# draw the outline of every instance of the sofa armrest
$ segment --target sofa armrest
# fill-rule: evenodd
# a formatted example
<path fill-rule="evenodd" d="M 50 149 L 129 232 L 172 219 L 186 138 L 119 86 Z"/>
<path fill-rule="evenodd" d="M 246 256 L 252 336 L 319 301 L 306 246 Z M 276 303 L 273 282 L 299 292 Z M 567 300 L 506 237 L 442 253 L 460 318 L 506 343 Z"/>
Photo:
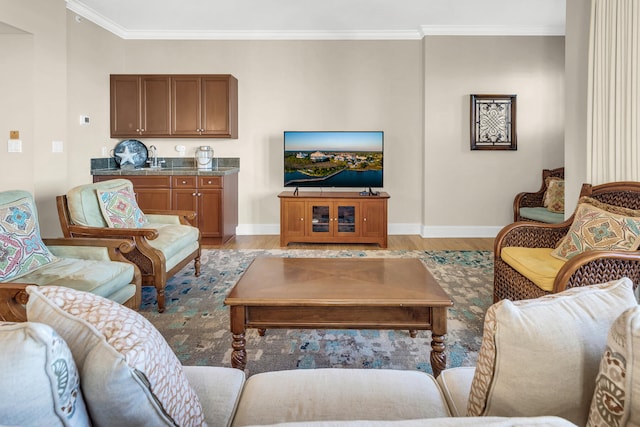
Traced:
<path fill-rule="evenodd" d="M 0 283 L 0 321 L 22 322 L 27 321 L 25 305 L 28 299 L 28 295 L 26 292 L 26 288 L 29 284 L 7 282 L 5 283 Z"/>

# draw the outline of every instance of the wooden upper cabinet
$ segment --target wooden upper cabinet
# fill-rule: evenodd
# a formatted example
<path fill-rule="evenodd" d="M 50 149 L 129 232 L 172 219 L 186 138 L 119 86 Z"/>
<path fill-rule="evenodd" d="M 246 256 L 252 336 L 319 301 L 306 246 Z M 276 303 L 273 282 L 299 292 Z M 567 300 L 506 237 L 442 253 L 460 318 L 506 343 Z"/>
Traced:
<path fill-rule="evenodd" d="M 111 75 L 111 137 L 120 137 L 153 136 L 151 137 L 238 138 L 238 90 L 237 79 L 230 75 Z"/>
<path fill-rule="evenodd" d="M 192 76 L 172 76 L 172 126 L 171 131 L 174 136 L 237 138 L 238 134 L 237 103 L 237 79 L 230 75 L 196 75 Z"/>
<path fill-rule="evenodd" d="M 110 80 L 111 104 L 111 137 L 164 136 L 170 134 L 170 95 L 171 79 L 167 76 L 112 75 Z"/>

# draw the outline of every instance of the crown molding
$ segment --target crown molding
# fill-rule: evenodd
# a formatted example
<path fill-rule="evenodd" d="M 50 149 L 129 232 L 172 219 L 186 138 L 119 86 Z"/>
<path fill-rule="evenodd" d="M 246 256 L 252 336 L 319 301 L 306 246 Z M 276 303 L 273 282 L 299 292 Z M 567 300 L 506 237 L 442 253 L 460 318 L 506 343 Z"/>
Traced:
<path fill-rule="evenodd" d="M 135 40 L 147 39 L 158 40 L 419 40 L 423 37 L 419 31 L 390 30 L 370 31 L 137 31 L 125 31 L 121 38 Z"/>
<path fill-rule="evenodd" d="M 363 30 L 341 31 L 204 31 L 184 30 L 180 31 L 154 30 L 129 30 L 98 13 L 75 0 L 66 0 L 66 8 L 71 11 L 123 39 L 130 40 L 420 40 L 426 36 L 435 35 L 498 36 L 564 36 L 566 28 L 543 27 L 460 25 L 445 25 L 441 26 L 425 25 L 416 30 Z"/>
<path fill-rule="evenodd" d="M 445 25 L 441 26 L 425 25 L 420 27 L 422 36 L 439 35 L 481 36 L 565 36 L 565 27 L 535 26 L 492 26 L 470 25 L 460 26 L 462 25 Z"/>

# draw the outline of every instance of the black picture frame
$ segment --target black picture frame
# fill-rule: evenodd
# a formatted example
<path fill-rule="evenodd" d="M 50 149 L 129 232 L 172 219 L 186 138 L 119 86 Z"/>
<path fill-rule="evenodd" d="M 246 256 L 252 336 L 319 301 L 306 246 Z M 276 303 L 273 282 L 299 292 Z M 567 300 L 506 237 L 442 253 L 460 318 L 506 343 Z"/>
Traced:
<path fill-rule="evenodd" d="M 516 95 L 470 94 L 470 113 L 471 121 L 470 125 L 471 137 L 471 142 L 470 146 L 471 150 L 517 150 L 516 119 Z"/>

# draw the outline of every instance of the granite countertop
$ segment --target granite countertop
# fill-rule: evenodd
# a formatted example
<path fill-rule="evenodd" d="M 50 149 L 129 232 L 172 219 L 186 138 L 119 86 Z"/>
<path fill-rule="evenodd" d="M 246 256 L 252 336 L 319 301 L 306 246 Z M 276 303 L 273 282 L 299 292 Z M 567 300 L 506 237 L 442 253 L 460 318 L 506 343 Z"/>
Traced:
<path fill-rule="evenodd" d="M 131 168 L 119 168 L 116 164 L 113 158 L 99 158 L 97 159 L 91 159 L 91 175 L 119 175 L 123 176 L 130 175 L 190 175 L 213 176 L 221 176 L 239 173 L 239 158 L 214 158 L 214 163 L 212 169 L 198 169 L 193 159 L 185 158 L 161 158 L 161 168 L 144 167 L 135 169 Z"/>
<path fill-rule="evenodd" d="M 239 173 L 239 167 L 220 167 L 208 170 L 203 170 L 192 167 L 174 167 L 172 168 L 149 168 L 127 169 L 114 168 L 96 169 L 91 169 L 91 175 L 165 175 L 190 175 L 217 176 L 226 175 Z"/>

